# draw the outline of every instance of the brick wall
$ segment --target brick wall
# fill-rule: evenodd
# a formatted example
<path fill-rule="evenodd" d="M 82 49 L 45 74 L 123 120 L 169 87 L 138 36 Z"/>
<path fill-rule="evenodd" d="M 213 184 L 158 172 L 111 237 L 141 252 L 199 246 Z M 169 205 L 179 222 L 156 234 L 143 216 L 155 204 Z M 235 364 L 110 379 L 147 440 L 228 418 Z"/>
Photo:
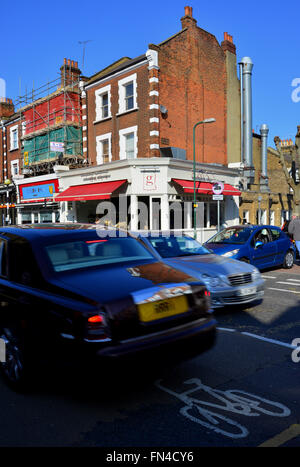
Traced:
<path fill-rule="evenodd" d="M 226 71 L 226 54 L 214 36 L 197 26 L 190 7 L 186 7 L 185 16 L 181 18 L 182 28 L 178 33 L 158 45 L 150 44 L 148 48 L 158 55 L 158 67 L 153 65 L 150 58 L 132 71 L 126 71 L 126 62 L 121 73 L 114 77 L 112 67 L 108 67 L 111 77 L 102 75 L 102 81 L 87 86 L 87 120 L 88 132 L 87 136 L 89 163 L 96 166 L 96 137 L 112 132 L 112 160 L 118 160 L 120 151 L 119 142 L 119 130 L 138 125 L 138 157 L 147 157 L 160 156 L 159 147 L 178 147 L 186 150 L 187 159 L 193 160 L 193 125 L 206 118 L 215 118 L 217 122 L 198 126 L 196 130 L 195 144 L 196 160 L 200 162 L 227 164 L 226 91 L 227 82 Z M 118 81 L 132 73 L 137 73 L 137 110 L 118 116 Z M 95 105 L 95 91 L 110 85 L 111 99 L 111 118 L 95 123 L 96 118 Z M 160 112 L 160 106 L 165 107 L 166 113 Z M 132 61 L 128 59 L 128 67 L 132 66 Z"/>
<path fill-rule="evenodd" d="M 159 59 L 160 72 L 159 73 L 160 103 L 168 108 L 168 118 L 160 120 L 160 140 L 169 140 L 171 146 L 184 148 L 187 152 L 187 159 L 193 159 L 193 128 L 194 124 L 206 118 L 215 118 L 217 122 L 198 126 L 195 133 L 196 149 L 196 160 L 200 162 L 226 164 L 226 65 L 224 52 L 213 35 L 196 26 L 196 22 L 189 14 L 182 18 L 182 31 L 174 37 L 160 44 Z"/>

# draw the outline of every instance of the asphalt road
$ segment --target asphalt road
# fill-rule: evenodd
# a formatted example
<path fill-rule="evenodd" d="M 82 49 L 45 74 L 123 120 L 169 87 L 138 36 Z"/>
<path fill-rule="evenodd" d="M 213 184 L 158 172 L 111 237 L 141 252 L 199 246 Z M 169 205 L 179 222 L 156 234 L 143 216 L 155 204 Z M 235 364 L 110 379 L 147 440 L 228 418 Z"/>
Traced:
<path fill-rule="evenodd" d="M 221 446 L 296 446 L 300 445 L 299 363 L 293 362 L 292 340 L 300 336 L 300 266 L 296 266 L 290 271 L 275 269 L 263 273 L 266 280 L 265 297 L 263 303 L 255 307 L 217 312 L 218 328 L 218 339 L 213 349 L 198 357 L 171 368 L 161 368 L 153 371 L 146 367 L 142 373 L 140 367 L 120 368 L 112 376 L 106 373 L 105 368 L 95 368 L 93 374 L 85 375 L 60 371 L 55 378 L 50 378 L 33 392 L 25 395 L 12 392 L 0 381 L 0 405 L 1 417 L 0 446 L 50 446 L 103 447 L 113 449 L 146 446 L 152 448 L 175 447 L 184 451 L 184 447 Z"/>

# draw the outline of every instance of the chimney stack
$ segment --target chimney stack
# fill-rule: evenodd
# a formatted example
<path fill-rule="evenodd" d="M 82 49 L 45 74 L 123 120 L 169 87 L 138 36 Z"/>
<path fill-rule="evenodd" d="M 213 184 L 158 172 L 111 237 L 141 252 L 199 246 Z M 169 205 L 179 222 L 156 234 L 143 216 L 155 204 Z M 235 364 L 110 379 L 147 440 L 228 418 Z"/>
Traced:
<path fill-rule="evenodd" d="M 226 32 L 224 32 L 224 38 L 221 44 L 221 47 L 224 52 L 228 51 L 236 55 L 236 47 L 234 43 L 233 42 L 233 36 L 230 35 Z"/>
<path fill-rule="evenodd" d="M 64 62 L 63 67 L 62 65 L 60 69 L 61 75 L 61 85 L 62 87 L 70 85 L 73 83 L 75 84 L 79 82 L 79 78 L 81 74 L 81 72 L 79 68 L 78 67 L 78 62 L 76 61 L 64 58 Z"/>
<path fill-rule="evenodd" d="M 6 119 L 10 117 L 15 113 L 14 109 L 14 105 L 11 99 L 3 97 L 1 97 L 0 100 L 0 119 L 2 118 Z"/>
<path fill-rule="evenodd" d="M 185 14 L 181 19 L 182 29 L 195 26 L 197 23 L 197 22 L 193 17 L 193 8 L 190 6 L 185 6 L 184 8 Z"/>

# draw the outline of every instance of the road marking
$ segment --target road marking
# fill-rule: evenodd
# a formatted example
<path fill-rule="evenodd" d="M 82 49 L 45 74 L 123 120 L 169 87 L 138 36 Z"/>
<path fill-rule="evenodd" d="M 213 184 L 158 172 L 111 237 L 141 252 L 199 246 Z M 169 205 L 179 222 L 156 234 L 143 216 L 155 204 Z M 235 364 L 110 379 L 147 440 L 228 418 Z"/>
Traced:
<path fill-rule="evenodd" d="M 256 338 L 256 339 L 271 343 L 275 344 L 292 349 L 296 349 L 298 347 L 291 344 L 276 340 L 268 338 L 254 334 L 246 332 L 241 332 L 241 334 L 246 335 L 250 337 Z"/>
<path fill-rule="evenodd" d="M 197 423 L 221 435 L 234 439 L 247 437 L 249 433 L 248 429 L 233 419 L 219 413 L 220 410 L 247 417 L 259 417 L 261 414 L 276 417 L 288 417 L 291 413 L 290 409 L 286 406 L 277 402 L 265 399 L 257 395 L 246 392 L 242 390 L 236 389 L 222 391 L 218 389 L 207 386 L 198 378 L 191 378 L 183 382 L 184 385 L 193 386 L 182 392 L 177 392 L 163 385 L 160 380 L 156 381 L 155 385 L 160 389 L 182 401 L 185 405 L 179 410 L 180 414 L 184 416 L 193 422 Z M 209 395 L 203 399 L 199 398 L 199 392 L 202 397 L 205 393 Z"/>
<path fill-rule="evenodd" d="M 236 332 L 236 330 L 235 329 L 227 328 L 217 327 L 218 330 L 232 332 Z"/>
<path fill-rule="evenodd" d="M 269 290 L 274 290 L 279 291 L 288 292 L 296 294 L 299 294 L 300 292 L 300 291 L 294 291 L 287 289 L 283 289 L 268 287 Z"/>
<path fill-rule="evenodd" d="M 259 445 L 258 447 L 278 447 L 290 440 L 300 435 L 300 425 L 298 424 L 294 424 L 289 427 L 289 428 L 285 430 L 281 433 Z"/>
<path fill-rule="evenodd" d="M 283 284 L 296 286 L 300 286 L 300 283 L 296 283 L 286 282 L 278 281 L 275 283 L 279 284 Z"/>
<path fill-rule="evenodd" d="M 296 279 L 287 279 L 287 281 L 298 282 L 300 283 L 300 280 Z"/>
<path fill-rule="evenodd" d="M 275 279 L 278 277 L 274 276 L 269 276 L 262 274 L 263 279 L 264 278 L 271 279 Z"/>

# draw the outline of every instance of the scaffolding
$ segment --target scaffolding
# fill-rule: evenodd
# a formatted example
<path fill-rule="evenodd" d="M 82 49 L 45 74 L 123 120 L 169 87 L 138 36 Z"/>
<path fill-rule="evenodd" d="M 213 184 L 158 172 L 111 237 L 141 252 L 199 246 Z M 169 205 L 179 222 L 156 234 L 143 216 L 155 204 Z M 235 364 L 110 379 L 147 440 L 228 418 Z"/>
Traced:
<path fill-rule="evenodd" d="M 82 121 L 80 97 L 80 71 L 76 62 L 64 59 L 64 64 L 61 68 L 60 77 L 26 93 L 18 98 L 15 103 L 16 112 L 19 113 L 20 119 L 22 150 L 21 170 L 24 175 L 40 175 L 53 172 L 54 164 L 67 165 L 71 168 L 76 168 L 87 165 L 82 149 Z"/>

